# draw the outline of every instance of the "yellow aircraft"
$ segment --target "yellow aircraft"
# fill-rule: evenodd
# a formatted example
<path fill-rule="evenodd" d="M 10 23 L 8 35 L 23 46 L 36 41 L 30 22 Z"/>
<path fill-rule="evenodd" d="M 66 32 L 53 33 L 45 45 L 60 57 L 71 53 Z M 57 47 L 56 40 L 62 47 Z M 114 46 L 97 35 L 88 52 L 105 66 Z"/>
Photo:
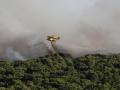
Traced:
<path fill-rule="evenodd" d="M 55 35 L 50 35 L 52 36 L 48 36 L 47 39 L 47 40 L 51 42 L 51 47 L 52 45 L 53 50 L 49 50 L 50 54 L 54 54 L 57 53 L 57 49 L 56 44 L 55 46 L 56 41 L 60 39 L 61 38 Z"/>
<path fill-rule="evenodd" d="M 53 35 L 49 36 L 47 38 L 48 41 L 55 42 L 60 39 L 60 37 Z"/>

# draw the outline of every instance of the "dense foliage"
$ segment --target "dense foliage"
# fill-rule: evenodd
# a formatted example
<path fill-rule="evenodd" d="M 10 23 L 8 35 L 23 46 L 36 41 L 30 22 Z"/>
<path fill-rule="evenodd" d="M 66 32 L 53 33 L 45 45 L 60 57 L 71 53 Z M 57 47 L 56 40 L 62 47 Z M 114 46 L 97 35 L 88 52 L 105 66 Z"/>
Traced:
<path fill-rule="evenodd" d="M 68 55 L 65 55 L 62 54 L 58 55 L 41 57 L 37 59 L 32 60 L 20 61 L 13 61 L 15 62 L 7 61 L 0 61 L 0 90 L 120 90 L 120 55 L 98 55 L 100 54 L 92 55 L 86 55 L 75 59 Z"/>

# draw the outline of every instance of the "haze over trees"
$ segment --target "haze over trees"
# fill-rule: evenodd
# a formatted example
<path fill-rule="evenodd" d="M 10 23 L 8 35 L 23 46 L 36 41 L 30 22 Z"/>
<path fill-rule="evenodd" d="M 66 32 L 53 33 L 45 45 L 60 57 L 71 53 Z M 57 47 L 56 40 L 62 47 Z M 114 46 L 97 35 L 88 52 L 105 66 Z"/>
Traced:
<path fill-rule="evenodd" d="M 86 55 L 75 59 L 68 55 L 60 54 L 58 55 L 48 56 L 42 57 L 35 59 L 28 60 L 24 61 L 13 61 L 15 62 L 7 61 L 0 61 L 0 90 L 119 90 L 120 88 L 120 54 L 114 55 L 101 55 L 97 54 L 93 55 Z"/>

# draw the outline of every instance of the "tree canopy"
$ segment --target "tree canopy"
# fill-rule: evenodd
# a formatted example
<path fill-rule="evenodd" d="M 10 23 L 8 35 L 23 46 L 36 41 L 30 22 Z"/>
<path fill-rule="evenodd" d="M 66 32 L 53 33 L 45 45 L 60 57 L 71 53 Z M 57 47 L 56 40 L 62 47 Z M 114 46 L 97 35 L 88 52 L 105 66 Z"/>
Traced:
<path fill-rule="evenodd" d="M 47 56 L 36 58 L 38 59 L 32 59 L 24 61 L 10 61 L 8 60 L 4 61 L 0 61 L 0 90 L 119 90 L 120 88 L 120 54 L 113 55 L 102 55 L 98 54 L 92 55 L 87 55 L 77 58 L 72 58 L 71 56 L 62 54 L 60 54 L 58 55 Z"/>

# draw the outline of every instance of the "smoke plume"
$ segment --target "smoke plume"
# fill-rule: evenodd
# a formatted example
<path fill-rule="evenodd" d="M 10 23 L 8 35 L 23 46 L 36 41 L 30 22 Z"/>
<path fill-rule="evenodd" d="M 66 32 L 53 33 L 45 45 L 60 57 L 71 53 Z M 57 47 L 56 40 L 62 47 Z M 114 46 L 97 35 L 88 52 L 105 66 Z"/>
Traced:
<path fill-rule="evenodd" d="M 60 39 L 56 44 L 57 49 L 58 48 L 60 52 L 64 52 L 69 53 L 73 55 L 79 55 L 85 53 L 102 53 L 106 54 L 111 53 L 119 53 L 120 51 L 120 0 L 0 0 L 0 57 L 2 58 L 7 57 L 10 59 L 23 59 L 31 57 L 36 57 L 38 56 L 47 54 L 47 48 L 50 48 L 50 44 L 46 40 L 46 36 L 53 34 L 58 35 L 61 37 L 61 41 Z"/>

